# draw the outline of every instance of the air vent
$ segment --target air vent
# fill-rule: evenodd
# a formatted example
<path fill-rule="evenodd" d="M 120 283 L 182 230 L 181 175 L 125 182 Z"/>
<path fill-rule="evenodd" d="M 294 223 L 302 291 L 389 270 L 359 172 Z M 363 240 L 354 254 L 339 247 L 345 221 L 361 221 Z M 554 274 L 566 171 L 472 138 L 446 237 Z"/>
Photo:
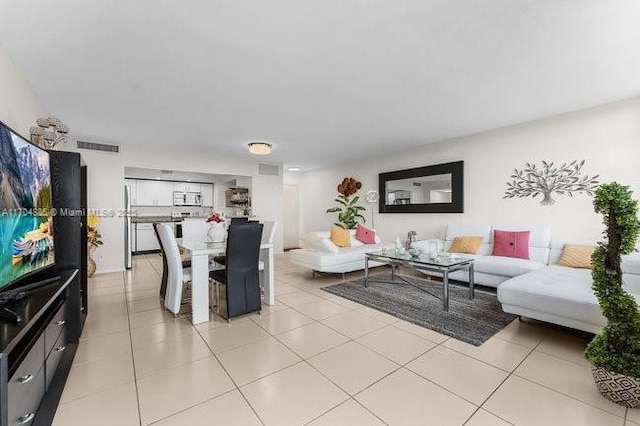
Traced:
<path fill-rule="evenodd" d="M 416 187 L 421 187 L 422 185 L 422 183 L 418 182 L 413 182 L 413 186 Z"/>
<path fill-rule="evenodd" d="M 83 141 L 77 140 L 77 148 L 80 149 L 92 150 L 119 153 L 119 146 L 115 145 L 103 144 Z"/>
<path fill-rule="evenodd" d="M 258 174 L 260 175 L 279 176 L 280 174 L 280 166 L 276 164 L 262 163 L 258 163 Z"/>

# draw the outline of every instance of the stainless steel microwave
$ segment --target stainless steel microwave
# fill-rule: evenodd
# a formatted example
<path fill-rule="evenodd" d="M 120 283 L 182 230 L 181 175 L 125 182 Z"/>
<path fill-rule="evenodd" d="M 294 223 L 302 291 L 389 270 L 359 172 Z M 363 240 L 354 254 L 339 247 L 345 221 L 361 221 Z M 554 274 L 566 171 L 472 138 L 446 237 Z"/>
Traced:
<path fill-rule="evenodd" d="M 173 191 L 173 206 L 202 206 L 202 192 L 191 192 Z"/>

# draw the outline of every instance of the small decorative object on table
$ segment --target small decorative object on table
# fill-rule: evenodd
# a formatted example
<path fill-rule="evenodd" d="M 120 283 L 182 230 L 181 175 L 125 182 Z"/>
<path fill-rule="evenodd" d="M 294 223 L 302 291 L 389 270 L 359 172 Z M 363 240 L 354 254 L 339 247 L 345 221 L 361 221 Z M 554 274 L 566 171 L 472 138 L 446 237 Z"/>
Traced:
<path fill-rule="evenodd" d="M 222 214 L 215 211 L 213 211 L 210 217 L 205 221 L 210 224 L 208 232 L 208 236 L 212 242 L 216 242 L 217 243 L 225 241 L 226 231 L 226 223 L 224 218 Z"/>
<path fill-rule="evenodd" d="M 88 255 L 87 264 L 87 275 L 90 277 L 94 275 L 96 271 L 96 266 L 95 261 L 91 258 L 91 253 L 104 243 L 101 241 L 102 235 L 99 233 L 98 228 L 101 223 L 101 218 L 95 214 L 91 214 L 87 216 L 87 238 L 88 250 L 87 257 Z"/>

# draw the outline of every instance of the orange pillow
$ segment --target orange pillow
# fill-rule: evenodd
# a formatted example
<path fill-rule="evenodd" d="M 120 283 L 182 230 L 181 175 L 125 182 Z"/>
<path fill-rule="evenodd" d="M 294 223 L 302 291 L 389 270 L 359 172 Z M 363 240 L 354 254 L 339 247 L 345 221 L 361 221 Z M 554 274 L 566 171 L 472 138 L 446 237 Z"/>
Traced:
<path fill-rule="evenodd" d="M 592 267 L 591 262 L 591 256 L 594 250 L 594 246 L 586 245 L 579 245 L 565 244 L 560 260 L 559 260 L 557 265 L 575 268 L 586 268 L 590 269 Z"/>
<path fill-rule="evenodd" d="M 450 253 L 459 253 L 476 254 L 483 240 L 483 236 L 464 236 L 460 237 L 455 237 L 449 250 Z"/>
<path fill-rule="evenodd" d="M 340 227 L 336 225 L 331 225 L 330 238 L 335 245 L 339 247 L 351 247 L 351 236 L 349 230 Z"/>

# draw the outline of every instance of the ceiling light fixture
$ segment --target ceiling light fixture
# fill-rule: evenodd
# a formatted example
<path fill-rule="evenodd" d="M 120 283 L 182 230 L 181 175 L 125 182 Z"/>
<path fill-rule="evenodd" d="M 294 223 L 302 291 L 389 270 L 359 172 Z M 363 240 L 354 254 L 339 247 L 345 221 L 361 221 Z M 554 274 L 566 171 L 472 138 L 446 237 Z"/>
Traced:
<path fill-rule="evenodd" d="M 301 171 L 300 170 L 300 168 L 298 167 L 292 167 L 288 168 L 288 171 L 295 172 Z"/>
<path fill-rule="evenodd" d="M 251 142 L 248 144 L 249 150 L 250 153 L 258 155 L 266 155 L 270 154 L 272 149 L 272 145 L 270 143 L 258 141 L 256 142 Z"/>

